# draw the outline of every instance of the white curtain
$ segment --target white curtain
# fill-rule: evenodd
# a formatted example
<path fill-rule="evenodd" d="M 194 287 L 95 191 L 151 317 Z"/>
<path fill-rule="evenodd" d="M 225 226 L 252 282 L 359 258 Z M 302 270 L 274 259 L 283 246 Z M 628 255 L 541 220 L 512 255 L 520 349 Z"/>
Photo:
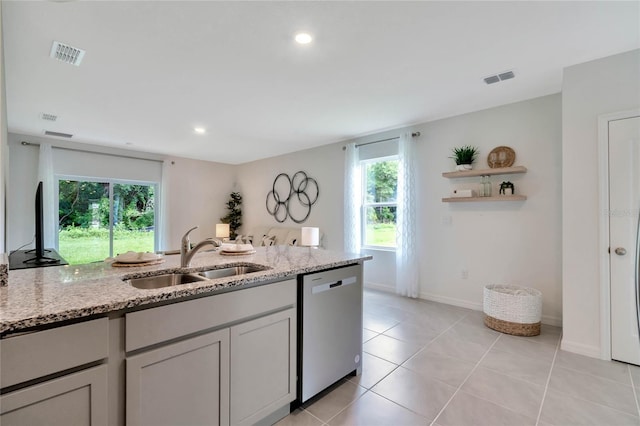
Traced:
<path fill-rule="evenodd" d="M 55 248 L 56 238 L 56 234 L 58 230 L 58 221 L 56 215 L 57 209 L 55 203 L 55 187 L 53 165 L 53 160 L 52 145 L 48 143 L 41 143 L 39 151 L 38 181 L 43 181 L 43 228 L 44 246 L 47 248 Z"/>
<path fill-rule="evenodd" d="M 398 294 L 414 298 L 418 297 L 419 291 L 419 280 L 418 269 L 419 265 L 416 250 L 416 201 L 414 147 L 411 133 L 403 133 L 399 139 L 399 157 L 397 198 L 396 265 L 396 290 Z"/>
<path fill-rule="evenodd" d="M 344 203 L 345 212 L 344 217 L 344 249 L 346 252 L 359 253 L 361 244 L 360 238 L 361 230 L 361 216 L 360 212 L 361 196 L 361 175 L 357 148 L 354 142 L 346 145 L 345 160 L 345 172 Z"/>
<path fill-rule="evenodd" d="M 162 251 L 171 249 L 167 246 L 169 245 L 168 195 L 169 170 L 170 164 L 169 159 L 162 162 L 162 172 L 160 188 L 160 203 L 159 216 L 157 221 L 158 225 L 157 233 L 158 245 L 158 250 Z"/>

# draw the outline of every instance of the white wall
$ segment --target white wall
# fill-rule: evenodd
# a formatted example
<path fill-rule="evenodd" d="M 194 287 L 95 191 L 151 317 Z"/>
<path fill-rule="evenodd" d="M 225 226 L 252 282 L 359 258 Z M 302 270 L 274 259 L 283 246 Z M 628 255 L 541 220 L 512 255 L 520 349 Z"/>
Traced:
<path fill-rule="evenodd" d="M 344 205 L 343 192 L 344 170 L 344 157 L 343 144 L 332 144 L 316 148 L 244 164 L 237 166 L 238 190 L 243 197 L 243 220 L 242 233 L 251 233 L 255 226 L 270 226 L 291 227 L 312 226 L 319 227 L 323 235 L 323 246 L 328 249 L 343 250 L 343 217 Z M 318 182 L 319 196 L 316 204 L 312 206 L 309 218 L 302 224 L 297 224 L 289 218 L 283 223 L 279 223 L 266 211 L 266 196 L 272 189 L 273 183 L 278 174 L 286 173 L 291 177 L 298 171 L 303 171 Z"/>
<path fill-rule="evenodd" d="M 2 2 L 0 2 L 0 253 L 5 253 L 6 237 L 6 195 L 6 189 L 8 161 L 8 151 L 7 122 L 6 99 L 5 88 L 4 65 L 3 43 L 2 36 Z"/>
<path fill-rule="evenodd" d="M 561 321 L 561 114 L 560 94 L 527 101 L 397 130 L 372 135 L 354 140 L 359 143 L 396 136 L 402 131 L 420 131 L 423 135 L 417 139 L 419 214 L 421 297 L 478 309 L 482 307 L 482 289 L 486 283 L 511 283 L 535 287 L 543 291 L 543 322 L 560 325 Z M 238 186 L 245 199 L 245 233 L 255 226 L 279 224 L 266 212 L 265 199 L 277 174 L 281 172 L 292 174 L 298 170 L 305 170 L 319 182 L 321 195 L 305 225 L 320 227 L 325 235 L 325 248 L 341 250 L 343 245 L 343 143 L 325 146 L 238 166 Z M 440 174 L 455 167 L 453 161 L 449 159 L 451 147 L 472 143 L 481 149 L 479 167 L 487 167 L 486 156 L 492 148 L 501 145 L 511 146 L 517 153 L 516 164 L 528 166 L 529 173 L 492 178 L 495 192 L 502 178 L 514 182 L 518 193 L 526 194 L 529 198 L 526 202 L 475 203 L 449 204 L 440 202 L 454 187 L 476 185 L 479 179 L 456 181 L 443 178 Z M 365 282 L 369 287 L 392 290 L 395 283 L 395 252 L 368 251 L 375 259 L 365 264 Z M 461 269 L 468 269 L 469 279 L 461 279 Z M 444 225 L 442 220 L 451 217 L 451 225 Z M 288 221 L 280 226 L 300 226 Z"/>
<path fill-rule="evenodd" d="M 419 230 L 422 246 L 420 250 L 421 297 L 481 310 L 484 284 L 514 284 L 538 288 L 543 294 L 543 323 L 561 325 L 561 103 L 560 95 L 556 94 L 433 122 L 413 128 L 422 132 L 417 150 L 419 157 Z M 452 147 L 473 144 L 481 149 L 475 168 L 488 168 L 486 157 L 494 147 L 504 145 L 513 148 L 516 153 L 515 165 L 522 165 L 528 168 L 527 174 L 492 176 L 493 194 L 497 194 L 499 182 L 513 181 L 517 193 L 529 197 L 525 202 L 442 203 L 440 198 L 448 196 L 453 188 L 472 188 L 478 184 L 480 178 L 446 179 L 440 173 L 454 169 L 454 162 L 449 158 Z M 462 279 L 462 269 L 468 271 L 468 279 Z"/>
<path fill-rule="evenodd" d="M 164 158 L 158 155 L 114 149 L 52 139 L 9 133 L 9 151 L 11 161 L 8 172 L 7 209 L 7 248 L 13 250 L 32 240 L 34 231 L 34 208 L 33 203 L 37 178 L 38 158 L 38 146 L 22 146 L 20 141 L 38 142 L 50 142 L 56 146 L 94 150 L 96 154 L 72 152 L 54 149 L 54 161 L 58 159 L 57 169 L 61 170 L 70 167 L 79 162 L 76 169 L 86 176 L 101 177 L 108 173 L 107 162 L 117 169 L 112 176 L 119 175 L 123 178 L 134 179 L 143 179 L 143 170 L 132 170 L 134 163 L 145 166 L 146 172 L 159 176 L 153 169 L 160 169 L 160 164 L 152 162 L 143 162 L 97 154 L 100 152 L 160 160 Z M 176 157 L 165 159 L 171 164 L 167 167 L 168 177 L 168 248 L 178 249 L 180 245 L 180 237 L 191 227 L 199 225 L 199 229 L 192 233 L 192 242 L 208 237 L 215 236 L 215 225 L 226 212 L 226 202 L 235 182 L 235 166 Z"/>
<path fill-rule="evenodd" d="M 600 213 L 598 200 L 598 148 L 597 121 L 599 115 L 640 107 L 640 49 L 570 67 L 564 69 L 562 98 L 563 216 L 562 230 L 563 240 L 563 310 L 564 324 L 562 348 L 598 358 L 601 352 L 600 317 L 600 254 L 604 247 L 599 247 L 599 229 Z"/>
<path fill-rule="evenodd" d="M 190 234 L 192 242 L 196 242 L 208 237 L 215 237 L 215 224 L 220 222 L 219 218 L 227 214 L 226 206 L 230 193 L 235 190 L 236 171 L 235 166 L 225 164 L 175 157 L 170 157 L 168 169 L 169 194 L 168 199 L 169 232 L 168 247 L 180 249 L 180 239 L 185 232 L 194 226 L 200 227 Z"/>

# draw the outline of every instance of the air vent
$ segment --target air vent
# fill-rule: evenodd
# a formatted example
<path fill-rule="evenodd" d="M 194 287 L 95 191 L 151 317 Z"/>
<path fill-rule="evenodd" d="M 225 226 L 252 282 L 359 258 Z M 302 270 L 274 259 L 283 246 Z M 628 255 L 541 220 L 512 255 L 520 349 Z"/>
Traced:
<path fill-rule="evenodd" d="M 483 79 L 486 84 L 493 84 L 502 81 L 515 78 L 515 75 L 513 71 L 507 71 L 500 73 L 486 77 Z"/>
<path fill-rule="evenodd" d="M 492 76 L 484 78 L 485 83 L 487 84 L 491 84 L 499 82 L 500 80 L 498 76 L 494 75 L 495 76 Z"/>
<path fill-rule="evenodd" d="M 46 113 L 42 113 L 41 115 L 41 119 L 54 122 L 58 119 L 57 115 Z"/>
<path fill-rule="evenodd" d="M 55 41 L 54 41 L 51 49 L 50 56 L 52 58 L 72 65 L 79 66 L 85 54 L 84 50 L 77 48 Z"/>
<path fill-rule="evenodd" d="M 44 131 L 44 134 L 48 136 L 52 136 L 66 138 L 71 138 L 74 136 L 71 134 L 63 133 L 59 132 L 49 131 Z"/>
<path fill-rule="evenodd" d="M 507 72 L 499 74 L 498 75 L 501 81 L 514 78 L 515 76 L 513 72 L 514 71 L 507 71 Z"/>

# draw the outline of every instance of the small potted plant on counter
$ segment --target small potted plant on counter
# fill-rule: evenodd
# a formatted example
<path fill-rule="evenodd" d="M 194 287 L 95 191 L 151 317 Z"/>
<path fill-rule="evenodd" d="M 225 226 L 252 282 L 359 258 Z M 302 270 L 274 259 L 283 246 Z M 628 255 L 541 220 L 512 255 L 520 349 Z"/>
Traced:
<path fill-rule="evenodd" d="M 452 153 L 453 151 L 454 156 L 448 158 L 454 159 L 456 163 L 456 170 L 460 171 L 471 170 L 472 168 L 472 164 L 475 160 L 478 153 L 478 148 L 467 145 L 461 147 L 453 148 Z"/>

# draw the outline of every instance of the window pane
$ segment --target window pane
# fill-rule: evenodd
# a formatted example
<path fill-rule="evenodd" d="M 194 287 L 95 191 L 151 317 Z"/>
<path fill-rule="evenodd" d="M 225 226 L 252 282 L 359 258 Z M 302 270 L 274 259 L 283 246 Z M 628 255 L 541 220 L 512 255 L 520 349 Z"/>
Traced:
<path fill-rule="evenodd" d="M 366 203 L 391 202 L 395 202 L 397 195 L 397 184 L 398 160 L 388 160 L 371 163 L 367 163 L 365 171 L 366 175 Z"/>
<path fill-rule="evenodd" d="M 67 180 L 59 180 L 59 253 L 71 264 L 80 264 L 101 261 L 110 256 L 129 251 L 154 251 L 155 187 L 144 185 L 113 184 L 113 253 L 110 253 L 110 227 L 109 182 L 91 182 Z"/>
<path fill-rule="evenodd" d="M 59 180 L 59 254 L 71 264 L 78 264 L 101 261 L 109 256 L 109 196 L 108 183 L 65 180 Z"/>
<path fill-rule="evenodd" d="M 145 252 L 154 252 L 154 247 L 155 195 L 153 186 L 122 184 L 114 184 L 114 220 L 114 237 L 113 246 L 114 256 L 128 251 Z"/>
<path fill-rule="evenodd" d="M 396 247 L 396 206 L 377 206 L 375 207 L 367 207 L 366 210 L 365 227 L 366 225 L 365 245 L 375 246 Z"/>

